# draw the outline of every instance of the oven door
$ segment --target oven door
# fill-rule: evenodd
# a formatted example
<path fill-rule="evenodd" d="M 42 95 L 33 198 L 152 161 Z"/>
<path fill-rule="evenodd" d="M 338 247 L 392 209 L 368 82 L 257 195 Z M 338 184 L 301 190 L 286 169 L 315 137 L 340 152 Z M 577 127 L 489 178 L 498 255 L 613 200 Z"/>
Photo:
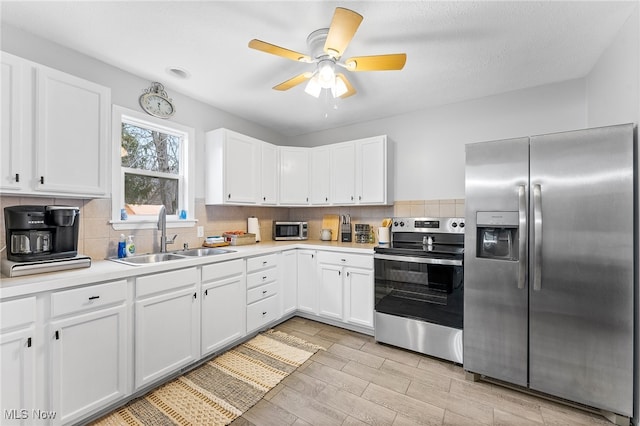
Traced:
<path fill-rule="evenodd" d="M 408 318 L 432 323 L 461 330 L 463 326 L 463 267 L 461 259 L 448 259 L 375 253 L 374 258 L 375 284 L 375 311 L 384 314 Z"/>

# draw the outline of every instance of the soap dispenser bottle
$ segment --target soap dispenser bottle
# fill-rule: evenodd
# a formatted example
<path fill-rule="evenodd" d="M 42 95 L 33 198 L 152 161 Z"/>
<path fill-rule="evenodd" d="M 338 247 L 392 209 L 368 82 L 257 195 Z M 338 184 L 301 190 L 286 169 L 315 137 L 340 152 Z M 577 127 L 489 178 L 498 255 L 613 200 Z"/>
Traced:
<path fill-rule="evenodd" d="M 128 238 L 126 245 L 126 255 L 127 257 L 134 256 L 135 254 L 135 246 L 132 235 L 131 234 Z"/>
<path fill-rule="evenodd" d="M 122 258 L 126 257 L 126 242 L 125 235 L 121 233 L 120 238 L 120 239 L 118 243 L 117 256 L 118 258 Z"/>

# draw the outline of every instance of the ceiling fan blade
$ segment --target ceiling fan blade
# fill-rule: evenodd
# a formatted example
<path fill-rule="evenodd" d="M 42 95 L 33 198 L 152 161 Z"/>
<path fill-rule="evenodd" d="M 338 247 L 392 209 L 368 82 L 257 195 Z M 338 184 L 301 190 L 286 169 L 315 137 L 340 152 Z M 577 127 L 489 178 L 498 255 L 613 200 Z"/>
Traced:
<path fill-rule="evenodd" d="M 306 72 L 296 76 L 277 85 L 272 88 L 275 90 L 284 91 L 289 89 L 297 85 L 302 83 L 312 77 L 313 73 L 311 72 Z"/>
<path fill-rule="evenodd" d="M 335 58 L 341 57 L 357 30 L 363 18 L 360 14 L 345 8 L 338 7 L 335 11 L 324 46 L 324 51 L 331 56 Z"/>
<path fill-rule="evenodd" d="M 405 52 L 400 54 L 394 54 L 369 56 L 353 57 L 346 60 L 345 63 L 347 70 L 352 71 L 373 71 L 396 70 L 402 70 L 406 62 L 406 56 Z"/>
<path fill-rule="evenodd" d="M 289 59 L 302 62 L 311 62 L 311 58 L 307 55 L 294 51 L 275 45 L 256 39 L 254 39 L 249 42 L 248 47 L 268 53 L 279 56 Z"/>
<path fill-rule="evenodd" d="M 342 99 L 346 98 L 355 94 L 356 94 L 356 91 L 347 78 L 341 73 L 336 73 L 336 78 L 342 81 L 345 85 L 347 89 L 347 91 L 343 94 L 339 96 Z"/>

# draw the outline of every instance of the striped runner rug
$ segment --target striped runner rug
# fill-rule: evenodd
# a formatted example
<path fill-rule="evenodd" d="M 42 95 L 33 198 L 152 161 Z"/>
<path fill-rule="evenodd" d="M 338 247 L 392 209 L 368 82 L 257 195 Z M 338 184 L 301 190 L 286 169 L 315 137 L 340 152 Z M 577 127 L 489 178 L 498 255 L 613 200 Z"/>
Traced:
<path fill-rule="evenodd" d="M 298 338 L 279 331 L 269 330 L 209 361 L 197 368 L 132 401 L 125 406 L 93 422 L 90 426 L 153 425 L 227 425 L 259 401 L 265 394 L 315 353 L 322 348 Z"/>

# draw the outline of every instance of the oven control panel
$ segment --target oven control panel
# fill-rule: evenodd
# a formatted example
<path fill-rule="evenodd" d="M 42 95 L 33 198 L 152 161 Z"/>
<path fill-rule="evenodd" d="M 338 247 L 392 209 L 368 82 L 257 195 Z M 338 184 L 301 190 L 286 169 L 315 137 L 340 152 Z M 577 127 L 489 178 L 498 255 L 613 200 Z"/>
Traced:
<path fill-rule="evenodd" d="M 391 230 L 393 232 L 423 232 L 456 233 L 464 233 L 465 225 L 465 219 L 461 217 L 420 218 L 400 217 L 393 219 Z"/>

